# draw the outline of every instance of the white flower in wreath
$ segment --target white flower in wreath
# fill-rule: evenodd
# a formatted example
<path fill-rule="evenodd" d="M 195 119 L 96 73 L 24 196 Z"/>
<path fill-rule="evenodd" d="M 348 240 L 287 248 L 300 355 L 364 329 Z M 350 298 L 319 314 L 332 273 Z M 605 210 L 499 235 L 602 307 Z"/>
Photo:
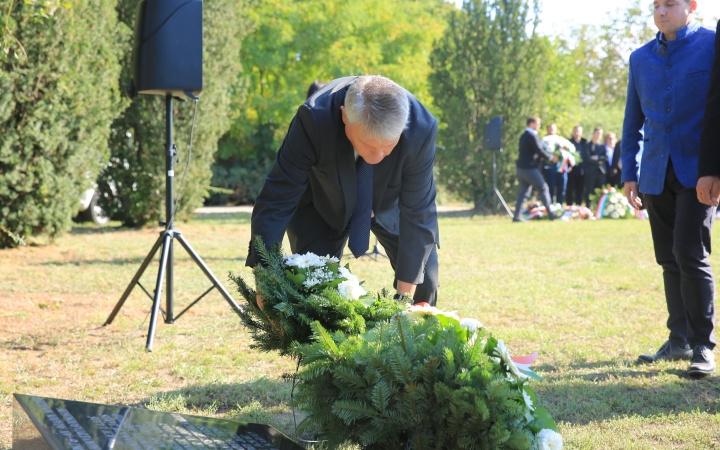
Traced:
<path fill-rule="evenodd" d="M 502 362 L 506 365 L 511 375 L 515 380 L 519 381 L 528 378 L 528 376 L 520 372 L 516 365 L 512 360 L 508 349 L 502 340 L 498 340 L 497 345 L 494 351 L 495 355 L 499 357 Z"/>
<path fill-rule="evenodd" d="M 460 320 L 460 326 L 466 329 L 472 333 L 478 330 L 483 328 L 483 324 L 479 320 L 472 318 L 464 318 Z"/>
<path fill-rule="evenodd" d="M 344 278 L 349 281 L 352 280 L 356 281 L 359 279 L 354 275 L 345 267 L 340 267 L 339 266 L 338 271 L 341 277 Z"/>
<path fill-rule="evenodd" d="M 336 257 L 331 257 L 329 254 L 323 257 L 321 255 L 320 259 L 325 262 L 339 263 L 339 259 Z"/>
<path fill-rule="evenodd" d="M 361 286 L 356 278 L 353 280 L 346 280 L 339 284 L 337 288 L 340 294 L 345 297 L 354 300 L 358 299 L 367 293 L 365 289 Z"/>
<path fill-rule="evenodd" d="M 539 443 L 538 448 L 540 450 L 561 450 L 563 446 L 562 436 L 558 433 L 552 430 L 548 429 L 543 429 L 537 435 Z"/>
<path fill-rule="evenodd" d="M 286 265 L 290 266 L 294 266 L 299 268 L 320 267 L 325 266 L 325 261 L 321 257 L 311 252 L 304 254 L 295 254 L 285 257 L 285 261 Z"/>
<path fill-rule="evenodd" d="M 526 407 L 525 414 L 525 416 L 528 422 L 532 422 L 534 418 L 533 419 L 532 411 L 534 411 L 534 408 L 532 400 L 529 394 L 524 390 L 522 392 Z"/>

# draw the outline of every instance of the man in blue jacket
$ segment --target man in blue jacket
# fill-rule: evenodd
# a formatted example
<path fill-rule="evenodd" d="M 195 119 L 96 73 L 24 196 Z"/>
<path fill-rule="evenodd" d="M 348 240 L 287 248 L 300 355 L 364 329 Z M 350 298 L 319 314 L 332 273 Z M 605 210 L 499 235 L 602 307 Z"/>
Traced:
<path fill-rule="evenodd" d="M 689 375 L 704 376 L 715 371 L 714 349 L 716 342 L 714 334 L 714 278 L 708 259 L 711 248 L 710 240 L 715 208 L 698 202 L 697 195 L 699 140 L 714 53 L 715 32 L 701 27 L 692 17 L 698 3 L 694 0 L 654 0 L 654 19 L 659 31 L 655 39 L 632 53 L 622 143 L 622 179 L 626 195 L 632 207 L 642 206 L 637 192 L 642 193 L 648 211 L 656 259 L 663 269 L 664 286 L 668 312 L 669 338 L 654 355 L 640 355 L 639 360 L 646 363 L 662 360 L 690 360 Z M 641 138 L 644 145 L 639 178 L 636 158 Z"/>

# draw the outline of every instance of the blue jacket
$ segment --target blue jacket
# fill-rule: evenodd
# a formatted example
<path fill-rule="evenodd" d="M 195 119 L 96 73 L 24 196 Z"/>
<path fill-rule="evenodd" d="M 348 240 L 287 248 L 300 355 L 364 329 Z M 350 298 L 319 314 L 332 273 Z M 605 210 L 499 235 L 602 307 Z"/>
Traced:
<path fill-rule="evenodd" d="M 695 189 L 698 177 L 699 138 L 714 55 L 715 32 L 702 27 L 695 21 L 678 31 L 676 40 L 665 41 L 662 33 L 658 32 L 656 39 L 633 52 L 630 57 L 629 79 L 622 140 L 622 182 L 637 181 L 638 165 L 635 158 L 640 149 L 639 140 L 644 142 L 638 191 L 648 194 L 660 194 L 663 190 L 668 158 L 672 159 L 674 169 L 679 180 L 686 187 Z"/>

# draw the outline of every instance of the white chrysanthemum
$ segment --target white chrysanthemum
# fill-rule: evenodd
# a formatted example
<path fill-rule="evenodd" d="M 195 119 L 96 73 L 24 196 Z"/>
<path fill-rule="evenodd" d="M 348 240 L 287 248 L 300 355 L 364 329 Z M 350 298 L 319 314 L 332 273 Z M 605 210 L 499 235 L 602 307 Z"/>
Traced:
<path fill-rule="evenodd" d="M 344 278 L 349 281 L 353 281 L 358 282 L 358 278 L 354 275 L 346 268 L 341 266 L 338 269 L 340 276 Z"/>
<path fill-rule="evenodd" d="M 529 394 L 524 390 L 522 392 L 526 407 L 525 416 L 528 422 L 532 422 L 533 420 L 532 411 L 534 411 L 534 408 L 532 400 Z"/>
<path fill-rule="evenodd" d="M 612 203 L 614 204 L 618 202 L 618 198 L 614 195 L 610 195 L 608 199 L 610 203 Z"/>
<path fill-rule="evenodd" d="M 611 218 L 614 219 L 618 219 L 620 216 L 620 214 L 616 211 L 612 211 L 612 213 L 610 215 Z"/>
<path fill-rule="evenodd" d="M 360 285 L 356 278 L 353 280 L 348 280 L 344 281 L 337 286 L 338 290 L 341 295 L 352 300 L 356 300 L 367 293 L 364 288 Z"/>
<path fill-rule="evenodd" d="M 483 324 L 478 320 L 473 318 L 464 318 L 460 320 L 460 325 L 464 328 L 465 328 L 470 332 L 474 332 L 478 330 L 483 328 Z"/>
<path fill-rule="evenodd" d="M 498 340 L 498 342 L 494 352 L 509 369 L 510 373 L 515 379 L 519 381 L 528 378 L 528 376 L 520 372 L 516 365 L 512 360 L 508 349 L 502 340 Z"/>
<path fill-rule="evenodd" d="M 331 257 L 329 254 L 325 256 L 321 256 L 320 259 L 326 262 L 339 263 L 339 259 L 336 257 Z"/>
<path fill-rule="evenodd" d="M 552 430 L 548 429 L 543 429 L 538 433 L 539 447 L 538 445 L 539 450 L 561 450 L 563 446 L 562 436 L 558 433 Z"/>

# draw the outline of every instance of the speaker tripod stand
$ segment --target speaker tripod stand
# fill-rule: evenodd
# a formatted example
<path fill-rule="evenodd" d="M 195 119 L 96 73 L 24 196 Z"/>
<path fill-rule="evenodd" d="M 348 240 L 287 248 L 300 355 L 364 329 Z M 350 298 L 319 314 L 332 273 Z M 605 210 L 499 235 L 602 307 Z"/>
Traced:
<path fill-rule="evenodd" d="M 493 186 L 491 191 L 487 193 L 481 202 L 472 214 L 473 216 L 478 213 L 481 208 L 483 208 L 489 199 L 494 196 L 494 203 L 493 214 L 497 214 L 499 205 L 498 204 L 498 200 L 501 202 L 509 216 L 514 217 L 510 209 L 499 190 L 497 188 L 497 178 L 496 155 L 497 151 L 502 151 L 502 149 L 497 150 L 492 150 L 492 180 Z"/>
<path fill-rule="evenodd" d="M 166 215 L 165 228 L 142 264 L 104 324 L 104 326 L 111 324 L 135 286 L 138 285 L 153 301 L 150 321 L 146 344 L 146 349 L 151 352 L 159 313 L 162 312 L 165 323 L 171 324 L 197 303 L 211 291 L 216 288 L 230 305 L 236 313 L 242 309 L 224 288 L 199 256 L 181 234 L 180 230 L 175 230 L 173 220 L 174 159 L 177 153 L 176 147 L 173 141 L 173 102 L 172 95 L 168 94 L 166 98 L 166 145 L 165 149 L 166 163 Z M 173 240 L 178 241 L 211 282 L 212 286 L 178 314 L 174 315 L 173 292 Z M 141 277 L 162 245 L 160 263 L 155 286 L 154 295 L 150 294 L 140 282 Z M 163 281 L 166 281 L 166 305 L 164 311 L 160 308 Z"/>

